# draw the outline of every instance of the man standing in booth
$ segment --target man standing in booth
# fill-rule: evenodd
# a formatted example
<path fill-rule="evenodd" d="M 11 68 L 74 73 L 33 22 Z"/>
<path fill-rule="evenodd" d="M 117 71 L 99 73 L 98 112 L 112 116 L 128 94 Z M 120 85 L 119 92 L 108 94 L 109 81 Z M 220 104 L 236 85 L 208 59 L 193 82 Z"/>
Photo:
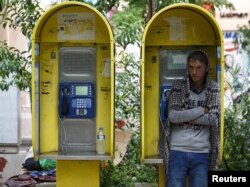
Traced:
<path fill-rule="evenodd" d="M 218 164 L 220 133 L 220 96 L 218 84 L 210 79 L 209 74 L 209 59 L 207 54 L 203 51 L 196 50 L 190 53 L 187 59 L 186 79 L 174 83 L 169 96 L 168 104 L 169 128 L 167 128 L 169 131 L 167 138 L 167 168 L 167 187 L 186 187 L 186 180 L 188 177 L 188 187 L 207 187 L 208 183 L 208 170 L 216 169 Z"/>

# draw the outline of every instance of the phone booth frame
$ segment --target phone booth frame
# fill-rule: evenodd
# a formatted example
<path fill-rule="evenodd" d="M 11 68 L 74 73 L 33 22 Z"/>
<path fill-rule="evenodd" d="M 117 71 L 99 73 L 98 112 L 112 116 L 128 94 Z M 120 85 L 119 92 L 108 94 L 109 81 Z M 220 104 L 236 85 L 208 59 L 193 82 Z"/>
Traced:
<path fill-rule="evenodd" d="M 53 6 L 42 15 L 37 22 L 33 31 L 32 40 L 32 141 L 34 156 L 37 159 L 56 159 L 57 175 L 56 186 L 100 186 L 100 160 L 112 160 L 114 151 L 114 53 L 114 41 L 112 29 L 104 16 L 97 10 L 93 7 L 87 4 L 79 2 L 64 2 Z M 69 53 L 73 50 L 80 50 L 84 49 L 83 52 L 87 51 L 87 55 L 95 54 L 93 62 L 96 69 L 92 77 L 95 87 L 95 103 L 90 105 L 95 105 L 95 110 L 91 111 L 89 116 L 94 119 L 95 129 L 96 133 L 100 127 L 104 128 L 106 140 L 106 153 L 103 155 L 97 154 L 95 151 L 87 152 L 82 151 L 77 153 L 68 151 L 66 154 L 59 151 L 59 136 L 60 116 L 58 111 L 59 99 L 58 100 L 60 72 L 59 65 L 60 49 L 65 50 L 61 54 Z M 75 140 L 74 134 L 71 134 L 71 141 Z M 85 76 L 78 75 L 82 78 Z M 75 136 L 80 135 L 78 132 Z M 73 146 L 72 150 L 76 149 Z M 74 82 L 74 75 L 72 79 Z"/>
<path fill-rule="evenodd" d="M 182 54 L 182 51 L 191 51 L 197 49 L 206 51 L 209 55 L 210 61 L 210 76 L 220 84 L 220 92 L 221 116 L 220 120 L 221 130 L 220 134 L 221 138 L 220 147 L 220 160 L 222 160 L 223 149 L 224 123 L 223 115 L 224 111 L 223 103 L 224 91 L 224 75 L 223 34 L 218 24 L 213 15 L 203 8 L 197 5 L 186 3 L 181 3 L 179 4 L 173 4 L 162 9 L 153 16 L 147 24 L 143 34 L 141 50 L 142 51 L 141 60 L 141 162 L 147 164 L 157 164 L 159 167 L 159 186 L 165 186 L 165 181 L 163 165 L 163 159 L 159 153 L 159 142 L 161 130 L 159 116 L 161 116 L 161 111 L 159 106 L 161 94 L 160 92 L 162 89 L 160 84 L 161 80 L 162 67 L 160 65 L 161 58 L 160 53 L 165 50 L 176 51 Z M 180 77 L 168 77 L 170 83 Z"/>

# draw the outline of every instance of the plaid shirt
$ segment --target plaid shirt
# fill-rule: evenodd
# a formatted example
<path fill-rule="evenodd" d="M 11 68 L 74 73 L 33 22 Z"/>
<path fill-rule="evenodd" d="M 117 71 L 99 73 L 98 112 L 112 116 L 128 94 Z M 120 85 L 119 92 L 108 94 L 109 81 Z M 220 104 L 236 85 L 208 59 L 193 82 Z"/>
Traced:
<path fill-rule="evenodd" d="M 219 88 L 217 83 L 209 79 L 207 75 L 206 82 L 205 95 L 206 99 L 205 101 L 205 105 L 209 110 L 209 114 L 216 119 L 214 124 L 210 126 L 210 143 L 211 147 L 210 154 L 210 169 L 213 170 L 218 167 L 219 154 L 220 140 L 220 93 Z M 172 109 L 177 110 L 183 110 L 188 109 L 188 105 L 190 89 L 190 85 L 189 78 L 185 78 L 187 79 L 181 81 L 177 81 L 172 87 L 169 97 L 168 102 L 168 111 Z M 165 169 L 166 175 L 168 174 L 169 158 L 170 141 L 171 131 L 171 125 L 169 121 L 167 121 L 164 127 L 165 136 L 163 139 L 163 143 L 164 149 L 160 150 L 160 153 L 163 158 L 164 162 Z"/>

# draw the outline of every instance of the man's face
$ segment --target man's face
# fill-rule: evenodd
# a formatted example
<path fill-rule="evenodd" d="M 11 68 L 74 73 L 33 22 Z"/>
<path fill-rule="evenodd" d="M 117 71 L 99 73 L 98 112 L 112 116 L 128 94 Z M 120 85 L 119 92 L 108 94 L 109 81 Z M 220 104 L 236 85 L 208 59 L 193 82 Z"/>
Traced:
<path fill-rule="evenodd" d="M 206 64 L 202 62 L 198 61 L 200 60 L 195 60 L 191 59 L 188 63 L 188 72 L 191 79 L 194 84 L 201 84 L 203 83 L 206 76 L 207 68 Z"/>

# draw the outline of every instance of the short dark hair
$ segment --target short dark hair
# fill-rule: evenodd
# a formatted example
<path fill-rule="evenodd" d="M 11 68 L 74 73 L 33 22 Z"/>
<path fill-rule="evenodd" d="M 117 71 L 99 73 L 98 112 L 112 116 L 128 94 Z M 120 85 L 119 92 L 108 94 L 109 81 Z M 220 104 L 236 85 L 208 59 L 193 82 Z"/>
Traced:
<path fill-rule="evenodd" d="M 208 66 L 209 61 L 207 53 L 203 51 L 199 50 L 195 51 L 193 51 L 189 54 L 187 58 L 187 62 L 188 62 L 192 59 L 196 61 L 197 60 L 204 63 Z"/>

